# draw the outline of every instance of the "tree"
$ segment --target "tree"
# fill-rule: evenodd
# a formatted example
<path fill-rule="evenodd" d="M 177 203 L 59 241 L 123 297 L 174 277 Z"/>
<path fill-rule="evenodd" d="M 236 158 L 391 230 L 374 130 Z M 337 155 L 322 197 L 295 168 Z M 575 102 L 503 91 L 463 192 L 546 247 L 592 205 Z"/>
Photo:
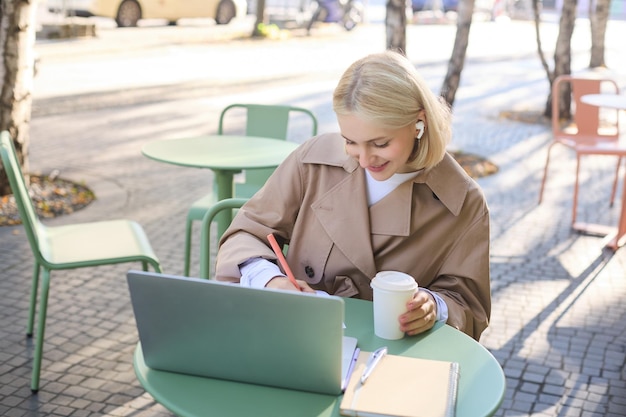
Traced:
<path fill-rule="evenodd" d="M 548 118 L 552 118 L 552 101 L 551 88 L 554 81 L 559 75 L 571 74 L 571 41 L 577 15 L 577 0 L 564 0 L 559 23 L 559 29 L 554 56 L 554 70 L 551 71 L 542 48 L 539 29 L 540 25 L 539 0 L 533 0 L 533 6 L 538 52 L 550 86 L 550 91 L 543 114 Z M 594 9 L 592 0 L 589 7 L 589 15 L 592 40 L 590 63 L 591 68 L 605 66 L 604 55 L 605 55 L 604 42 L 610 7 L 610 0 L 597 0 Z M 568 98 L 571 92 L 566 88 L 559 92 L 562 96 L 560 101 L 559 117 L 568 120 L 571 116 L 571 104 Z"/>
<path fill-rule="evenodd" d="M 475 0 L 461 0 L 458 5 L 457 28 L 452 54 L 448 66 L 448 70 L 443 82 L 440 95 L 443 97 L 450 107 L 452 107 L 455 99 L 455 95 L 460 83 L 461 73 L 464 65 L 467 48 L 469 41 L 469 37 L 473 14 L 474 12 Z"/>
<path fill-rule="evenodd" d="M 253 30 L 251 36 L 254 37 L 259 37 L 263 36 L 261 28 L 266 22 L 265 12 L 265 8 L 266 0 L 257 0 L 256 5 L 256 19 Z"/>
<path fill-rule="evenodd" d="M 31 113 L 32 95 L 32 88 L 34 73 L 34 53 L 36 10 L 36 0 L 0 0 L 0 56 L 2 60 L 0 64 L 0 78 L 2 82 L 0 89 L 0 130 L 7 130 L 13 138 L 20 162 L 26 170 L 29 138 L 29 125 Z M 6 195 L 11 193 L 5 171 L 0 167 L 0 195 Z"/>
<path fill-rule="evenodd" d="M 540 18 L 541 20 L 540 11 L 540 0 L 532 0 L 532 6 L 535 25 L 535 35 L 537 44 L 538 52 L 539 57 L 543 68 L 547 75 L 551 86 L 552 84 L 551 72 L 549 66 L 549 65 L 545 57 L 543 50 L 540 33 Z"/>
<path fill-rule="evenodd" d="M 559 32 L 557 38 L 554 55 L 554 70 L 552 76 L 550 79 L 550 85 L 554 79 L 560 75 L 565 74 L 571 74 L 571 41 L 575 25 L 577 10 L 577 0 L 564 0 L 559 25 Z"/>
<path fill-rule="evenodd" d="M 538 48 L 538 52 L 548 79 L 551 90 L 554 79 L 560 75 L 565 74 L 571 74 L 571 41 L 575 25 L 577 9 L 577 0 L 564 0 L 563 3 L 554 55 L 554 70 L 550 72 L 550 69 L 542 49 L 541 44 L 539 27 L 540 23 L 539 0 L 533 0 L 533 7 L 535 18 L 536 37 Z M 568 98 L 571 92 L 564 88 L 560 93 L 562 96 L 561 104 L 559 111 L 559 117 L 564 118 L 570 118 L 570 101 Z M 543 115 L 548 118 L 552 117 L 552 97 L 550 92 Z"/>
<path fill-rule="evenodd" d="M 406 54 L 406 26 L 407 22 L 406 1 L 404 0 L 387 0 L 386 7 L 386 15 L 385 19 L 386 33 L 386 48 L 389 50 L 395 50 L 404 54 Z"/>
<path fill-rule="evenodd" d="M 590 68 L 605 67 L 605 38 L 607 23 L 608 23 L 611 0 L 597 0 L 595 10 L 592 6 L 594 1 L 589 1 L 589 14 L 591 34 L 591 45 Z"/>

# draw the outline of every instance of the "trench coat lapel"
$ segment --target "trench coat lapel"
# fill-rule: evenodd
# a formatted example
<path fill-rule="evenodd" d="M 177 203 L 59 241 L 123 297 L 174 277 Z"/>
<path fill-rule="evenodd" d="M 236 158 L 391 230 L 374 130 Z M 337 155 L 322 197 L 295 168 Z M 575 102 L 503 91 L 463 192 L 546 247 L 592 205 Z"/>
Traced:
<path fill-rule="evenodd" d="M 351 174 L 312 204 L 313 211 L 327 234 L 341 252 L 360 270 L 367 276 L 372 277 L 377 273 L 371 245 L 369 215 L 369 211 L 365 195 L 365 179 L 362 170 L 353 170 Z"/>

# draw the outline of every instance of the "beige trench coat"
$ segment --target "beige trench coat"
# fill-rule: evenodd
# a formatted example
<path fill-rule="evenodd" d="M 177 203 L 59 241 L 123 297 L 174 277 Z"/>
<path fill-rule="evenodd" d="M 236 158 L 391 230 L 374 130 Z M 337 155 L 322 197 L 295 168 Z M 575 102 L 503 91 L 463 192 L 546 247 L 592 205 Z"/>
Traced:
<path fill-rule="evenodd" d="M 477 339 L 488 324 L 491 308 L 489 258 L 489 211 L 482 191 L 449 154 L 430 171 L 402 184 L 379 202 L 368 208 L 365 173 L 356 160 L 347 156 L 344 150 L 344 139 L 337 133 L 318 136 L 303 143 L 279 166 L 263 188 L 241 209 L 220 241 L 216 270 L 217 279 L 238 282 L 240 274 L 238 265 L 250 258 L 260 257 L 277 260 L 265 237 L 271 233 L 288 245 L 287 260 L 296 278 L 308 282 L 310 286 L 340 296 L 372 300 L 371 280 L 379 270 L 398 270 L 412 275 L 419 285 L 437 293 L 445 300 L 449 310 L 448 324 Z"/>

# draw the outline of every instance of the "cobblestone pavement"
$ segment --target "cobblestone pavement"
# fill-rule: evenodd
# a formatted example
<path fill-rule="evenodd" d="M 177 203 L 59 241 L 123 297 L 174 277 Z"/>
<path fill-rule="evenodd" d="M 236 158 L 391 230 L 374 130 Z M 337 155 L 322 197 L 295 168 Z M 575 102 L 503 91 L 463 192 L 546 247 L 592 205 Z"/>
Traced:
<path fill-rule="evenodd" d="M 602 250 L 603 238 L 572 233 L 570 226 L 574 157 L 569 151 L 557 147 L 543 204 L 536 204 L 546 149 L 551 139 L 547 125 L 522 123 L 498 117 L 500 109 L 542 109 L 547 83 L 538 63 L 527 60 L 502 60 L 498 66 L 469 57 L 455 106 L 455 147 L 485 156 L 501 168 L 497 174 L 477 180 L 486 193 L 492 215 L 492 322 L 480 341 L 501 363 L 507 378 L 506 396 L 497 416 L 626 416 L 626 249 L 611 253 Z M 115 107 L 77 109 L 74 114 L 42 114 L 32 120 L 30 170 L 46 172 L 59 167 L 62 176 L 87 183 L 99 199 L 84 210 L 49 221 L 51 225 L 122 217 L 137 220 L 143 225 L 167 273 L 182 273 L 184 220 L 188 204 L 208 189 L 211 173 L 160 164 L 141 156 L 140 149 L 147 141 L 174 136 L 210 132 L 216 126 L 210 115 L 230 101 L 270 98 L 308 106 L 318 114 L 322 131 L 335 127 L 329 100 L 337 73 L 327 79 L 313 78 L 296 89 L 277 85 L 268 96 L 268 85 L 206 97 L 199 95 L 132 103 Z M 137 336 L 125 281 L 128 264 L 53 273 L 40 392 L 33 396 L 29 389 L 33 344 L 25 337 L 32 259 L 23 230 L 17 226 L 0 229 L 0 416 L 171 416 L 169 412 L 147 395 L 137 381 L 132 368 L 132 355 Z M 616 225 L 621 205 L 608 206 L 614 163 L 604 158 L 589 157 L 583 161 L 580 220 Z M 421 62 L 422 71 L 437 90 L 446 62 Z M 614 68 L 624 68 L 624 50 L 610 45 L 607 53 Z M 345 38 L 363 47 L 366 26 Z M 617 74 L 622 88 L 626 88 L 626 74 Z M 440 31 L 439 26 L 423 30 Z"/>

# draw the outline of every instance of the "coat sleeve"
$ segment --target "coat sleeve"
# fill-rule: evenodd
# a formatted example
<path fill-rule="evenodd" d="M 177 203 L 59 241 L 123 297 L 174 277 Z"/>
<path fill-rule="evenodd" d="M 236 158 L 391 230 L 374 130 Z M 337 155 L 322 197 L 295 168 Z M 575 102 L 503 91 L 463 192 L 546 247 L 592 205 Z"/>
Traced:
<path fill-rule="evenodd" d="M 489 224 L 489 214 L 485 206 L 485 212 L 470 226 L 453 247 L 437 278 L 430 284 L 429 289 L 434 291 L 444 299 L 448 307 L 448 324 L 462 331 L 477 340 L 488 325 L 491 311 L 491 304 L 489 254 L 490 239 Z"/>

